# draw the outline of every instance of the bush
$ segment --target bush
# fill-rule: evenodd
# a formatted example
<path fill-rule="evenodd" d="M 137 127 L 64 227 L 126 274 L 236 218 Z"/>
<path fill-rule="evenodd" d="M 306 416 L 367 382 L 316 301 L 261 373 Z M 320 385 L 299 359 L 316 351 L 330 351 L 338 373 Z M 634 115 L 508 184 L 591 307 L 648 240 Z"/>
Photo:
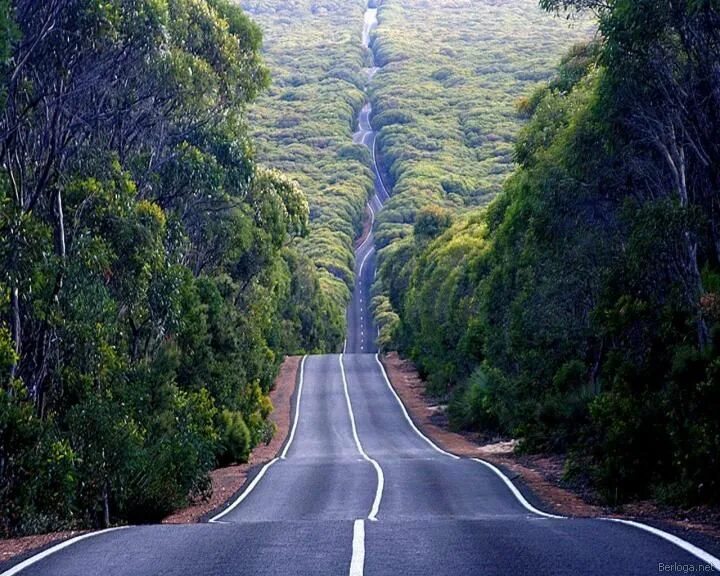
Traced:
<path fill-rule="evenodd" d="M 75 468 L 77 457 L 67 441 L 59 438 L 52 423 L 44 423 L 35 415 L 31 404 L 27 403 L 26 392 L 22 386 L 15 384 L 7 390 L 0 388 L 0 460 L 3 464 L 0 468 L 0 537 L 4 538 L 53 530 L 75 527 L 79 519 L 67 513 L 72 509 L 78 483 L 78 476 Z"/>
<path fill-rule="evenodd" d="M 494 404 L 490 387 L 490 381 L 482 368 L 477 368 L 470 377 L 465 384 L 457 387 L 453 390 L 448 408 L 448 415 L 451 428 L 455 430 L 480 430 L 488 432 L 495 432 L 499 430 L 499 421 L 493 409 Z"/>
<path fill-rule="evenodd" d="M 219 426 L 220 436 L 217 447 L 216 458 L 219 466 L 226 466 L 235 463 L 247 462 L 251 449 L 251 434 L 249 429 L 245 422 L 241 413 L 225 410 L 221 413 Z"/>

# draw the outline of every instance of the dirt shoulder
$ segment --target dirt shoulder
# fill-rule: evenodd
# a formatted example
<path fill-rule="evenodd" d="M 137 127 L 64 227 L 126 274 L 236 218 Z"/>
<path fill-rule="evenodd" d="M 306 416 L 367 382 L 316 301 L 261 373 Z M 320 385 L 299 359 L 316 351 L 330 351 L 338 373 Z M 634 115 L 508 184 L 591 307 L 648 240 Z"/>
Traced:
<path fill-rule="evenodd" d="M 563 480 L 564 460 L 561 456 L 537 455 L 518 455 L 514 453 L 516 443 L 512 441 L 500 441 L 490 442 L 476 435 L 455 433 L 449 430 L 443 407 L 425 395 L 425 385 L 414 365 L 393 352 L 381 358 L 391 382 L 418 428 L 442 448 L 459 456 L 480 458 L 501 468 L 518 487 L 532 504 L 547 512 L 576 517 L 614 517 L 639 520 L 669 529 L 677 533 L 693 533 L 709 539 L 717 546 L 720 541 L 720 511 L 704 508 L 685 510 L 662 507 L 653 502 L 639 502 L 626 505 L 621 509 L 614 509 L 598 505 L 591 501 L 593 495 L 584 487 L 568 487 Z"/>
<path fill-rule="evenodd" d="M 213 511 L 221 508 L 242 489 L 251 470 L 272 460 L 280 451 L 288 436 L 292 420 L 292 400 L 295 392 L 299 367 L 302 358 L 298 356 L 287 357 L 283 363 L 270 396 L 274 409 L 270 418 L 278 428 L 270 444 L 257 446 L 252 453 L 248 463 L 213 470 L 210 474 L 212 485 L 212 496 L 207 500 L 195 502 L 183 509 L 177 511 L 163 520 L 164 524 L 179 524 L 199 522 Z M 0 540 L 0 566 L 11 560 L 26 556 L 83 533 L 83 531 L 72 531 L 29 536 L 20 538 Z"/>
<path fill-rule="evenodd" d="M 198 522 L 215 510 L 223 507 L 244 485 L 251 470 L 264 464 L 275 458 L 284 444 L 289 433 L 292 420 L 292 399 L 296 387 L 298 371 L 302 357 L 294 356 L 286 358 L 281 367 L 273 389 L 270 394 L 274 409 L 269 419 L 278 427 L 269 445 L 259 445 L 253 451 L 247 463 L 216 469 L 211 472 L 212 492 L 210 499 L 197 502 L 186 508 L 177 511 L 163 520 L 163 524 L 182 524 Z"/>

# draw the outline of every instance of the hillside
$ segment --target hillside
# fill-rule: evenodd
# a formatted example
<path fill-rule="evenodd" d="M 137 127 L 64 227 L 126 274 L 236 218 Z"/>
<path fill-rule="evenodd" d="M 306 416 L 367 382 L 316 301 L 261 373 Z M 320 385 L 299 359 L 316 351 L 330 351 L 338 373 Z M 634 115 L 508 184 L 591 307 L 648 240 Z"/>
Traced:
<path fill-rule="evenodd" d="M 300 244 L 300 248 L 320 269 L 323 290 L 332 300 L 331 322 L 340 328 L 333 346 L 341 346 L 345 310 L 354 281 L 352 244 L 360 229 L 365 204 L 373 185 L 367 151 L 351 142 L 354 124 L 365 97 L 363 93 L 365 75 L 361 71 L 366 58 L 360 40 L 365 3 L 359 0 L 344 1 L 338 0 L 280 2 L 263 0 L 242 3 L 243 7 L 264 30 L 263 54 L 272 71 L 271 87 L 250 110 L 250 121 L 259 159 L 268 165 L 281 170 L 297 181 L 310 201 L 310 236 Z"/>

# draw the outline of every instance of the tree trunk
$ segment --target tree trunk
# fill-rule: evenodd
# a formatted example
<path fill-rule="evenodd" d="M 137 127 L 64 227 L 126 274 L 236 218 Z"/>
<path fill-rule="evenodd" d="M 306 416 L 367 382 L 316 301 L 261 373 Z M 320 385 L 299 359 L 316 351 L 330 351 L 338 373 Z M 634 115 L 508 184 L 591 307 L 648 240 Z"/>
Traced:
<path fill-rule="evenodd" d="M 53 205 L 55 220 L 56 250 L 57 255 L 60 259 L 60 266 L 56 278 L 56 283 L 53 294 L 53 300 L 57 303 L 64 279 L 66 255 L 65 225 L 62 198 L 62 194 L 59 188 L 55 193 Z"/>
<path fill-rule="evenodd" d="M 14 349 L 16 356 L 11 366 L 10 374 L 10 378 L 13 379 L 16 377 L 17 371 L 21 348 L 21 333 L 20 316 L 19 293 L 19 289 L 16 284 L 11 291 L 11 306 L 12 310 L 11 319 L 11 324 L 12 338 L 14 345 Z"/>
<path fill-rule="evenodd" d="M 103 487 L 103 528 L 110 528 L 110 521 L 109 498 L 109 484 L 107 480 L 106 480 Z"/>
<path fill-rule="evenodd" d="M 702 278 L 698 265 L 697 259 L 698 243 L 690 238 L 690 234 L 686 233 L 685 238 L 687 245 L 687 262 L 690 288 L 691 292 L 688 296 L 691 306 L 695 309 L 698 343 L 699 348 L 701 351 L 706 349 L 709 344 L 709 331 L 700 306 L 700 299 L 704 291 L 703 287 Z"/>

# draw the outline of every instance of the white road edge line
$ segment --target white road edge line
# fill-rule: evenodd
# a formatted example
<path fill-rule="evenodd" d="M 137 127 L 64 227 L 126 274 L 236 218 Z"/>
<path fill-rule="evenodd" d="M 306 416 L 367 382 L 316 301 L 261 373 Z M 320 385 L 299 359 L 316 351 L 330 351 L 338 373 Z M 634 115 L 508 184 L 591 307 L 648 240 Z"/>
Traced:
<path fill-rule="evenodd" d="M 375 354 L 375 360 L 380 368 L 387 385 L 400 406 L 405 418 L 415 432 L 436 451 L 444 455 L 454 459 L 459 460 L 459 456 L 450 453 L 440 448 L 429 438 L 420 431 L 410 417 L 402 401 L 391 384 L 386 371 L 382 363 L 379 359 L 379 354 Z"/>
<path fill-rule="evenodd" d="M 288 451 L 294 439 L 300 413 L 300 404 L 304 380 L 304 367 L 307 356 L 304 356 L 301 362 L 300 369 L 300 381 L 298 387 L 295 415 L 291 431 L 290 436 L 280 457 L 275 458 L 263 466 L 263 467 L 257 475 L 237 499 L 224 510 L 210 519 L 208 523 L 219 523 L 220 519 L 233 510 L 238 506 L 247 498 L 263 477 L 269 468 L 280 459 L 285 459 Z"/>
<path fill-rule="evenodd" d="M 231 505 L 208 521 L 210 523 L 219 523 L 219 520 L 238 506 L 243 502 L 257 485 L 270 467 L 280 459 L 275 458 L 266 464 L 252 481 L 246 489 Z"/>
<path fill-rule="evenodd" d="M 634 527 L 652 534 L 671 543 L 689 553 L 705 563 L 711 565 L 715 570 L 720 570 L 720 559 L 679 537 L 649 525 L 634 521 L 616 518 L 600 518 L 601 521 L 605 521 L 618 523 Z M 564 516 L 550 514 L 537 509 L 529 503 L 505 474 L 489 462 L 476 458 L 471 459 L 484 465 L 489 468 L 502 479 L 519 502 L 529 511 L 537 515 L 548 518 L 557 519 L 568 519 Z"/>
<path fill-rule="evenodd" d="M 361 279 L 362 277 L 362 273 L 367 260 L 371 254 L 372 255 L 374 253 L 374 249 L 371 248 L 365 256 L 362 261 L 358 272 L 358 278 Z"/>
<path fill-rule="evenodd" d="M 628 525 L 650 533 L 675 545 L 689 553 L 705 563 L 710 565 L 716 570 L 720 570 L 720 560 L 716 557 L 696 546 L 674 535 L 654 527 L 638 522 L 615 518 L 602 518 L 602 520 L 612 522 Z"/>
<path fill-rule="evenodd" d="M 304 381 L 304 368 L 307 357 L 306 354 L 302 359 L 300 367 L 300 376 L 297 395 L 295 413 L 290 435 L 282 453 L 280 459 L 285 460 L 289 449 L 294 439 L 299 420 L 300 412 L 300 404 Z M 346 345 L 347 339 L 344 344 Z"/>
<path fill-rule="evenodd" d="M 601 518 L 601 520 L 625 524 L 650 533 L 675 545 L 716 569 L 720 571 L 720 559 L 698 547 L 674 535 L 654 527 L 635 521 L 612 518 Z M 493 464 L 478 458 L 472 458 L 472 460 L 489 468 L 504 482 L 511 492 L 523 507 L 530 512 L 539 516 L 552 519 L 567 519 L 566 516 L 552 514 L 541 511 L 530 504 L 506 475 Z M 416 432 L 438 451 L 459 460 L 459 457 L 441 450 L 429 439 L 420 432 L 409 417 L 404 405 L 390 383 L 384 367 L 376 353 L 376 361 L 380 366 L 387 383 L 401 407 L 406 418 Z"/>
<path fill-rule="evenodd" d="M 371 240 L 372 236 L 372 228 L 375 222 L 375 213 L 372 207 L 371 202 L 368 202 L 367 205 L 371 213 L 371 217 L 370 222 L 371 228 L 370 232 L 366 238 L 356 250 L 357 251 L 362 250 L 365 245 Z"/>
<path fill-rule="evenodd" d="M 13 576 L 34 564 L 63 549 L 73 545 L 83 540 L 105 534 L 111 532 L 128 528 L 128 526 L 120 526 L 106 529 L 77 536 L 49 548 L 33 556 L 14 566 L 6 571 L 1 573 L 0 576 Z"/>
<path fill-rule="evenodd" d="M 349 573 L 349 576 L 363 576 L 364 570 L 365 548 L 365 537 L 364 520 L 358 518 L 354 523 L 352 549 L 352 555 Z"/>
<path fill-rule="evenodd" d="M 547 518 L 558 519 L 567 519 L 567 516 L 556 515 L 544 512 L 531 505 L 513 483 L 502 471 L 492 464 L 484 460 L 477 458 L 470 458 L 474 461 L 484 465 L 496 474 L 506 485 L 522 506 L 531 513 Z"/>
<path fill-rule="evenodd" d="M 389 200 L 390 196 L 384 183 L 377 163 L 376 156 L 377 134 L 373 142 L 372 151 L 371 149 L 372 154 L 372 158 L 373 164 L 381 186 L 383 191 Z"/>
<path fill-rule="evenodd" d="M 720 559 L 692 544 L 674 535 L 654 527 L 638 522 L 628 520 L 612 518 L 602 518 L 601 520 L 625 524 L 650 533 L 679 547 L 717 570 L 720 570 Z M 567 519 L 566 516 L 550 514 L 542 511 L 531 505 L 507 476 L 493 464 L 478 458 L 471 458 L 476 462 L 482 464 L 491 470 L 503 481 L 522 506 L 530 512 L 545 518 L 558 519 Z M 391 385 L 384 367 L 376 354 L 376 360 L 381 368 L 387 384 L 400 404 L 406 417 L 415 431 L 437 450 L 454 458 L 460 458 L 441 450 L 419 431 L 410 418 L 402 402 Z"/>
<path fill-rule="evenodd" d="M 384 475 L 382 469 L 379 464 L 366 453 L 363 448 L 358 435 L 353 411 L 348 389 L 348 384 L 343 362 L 343 355 L 338 356 L 343 383 L 344 391 L 348 408 L 352 431 L 356 446 L 358 451 L 364 459 L 372 464 L 376 471 L 378 479 L 377 489 L 372 507 L 368 516 L 368 520 L 373 521 L 377 521 L 377 516 L 382 498 L 384 486 Z"/>

